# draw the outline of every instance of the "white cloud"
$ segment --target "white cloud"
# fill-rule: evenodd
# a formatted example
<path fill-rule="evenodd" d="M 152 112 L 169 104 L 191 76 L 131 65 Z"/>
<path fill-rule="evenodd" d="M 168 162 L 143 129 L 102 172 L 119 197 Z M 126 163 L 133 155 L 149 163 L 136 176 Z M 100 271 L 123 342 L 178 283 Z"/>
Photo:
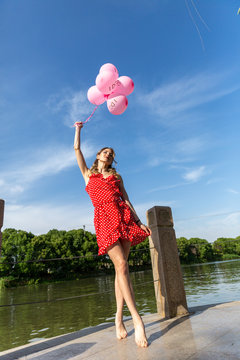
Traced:
<path fill-rule="evenodd" d="M 239 85 L 226 85 L 226 74 L 213 74 L 203 73 L 190 77 L 186 77 L 161 86 L 148 93 L 139 94 L 137 97 L 137 101 L 143 106 L 145 106 L 160 117 L 165 119 L 174 117 L 178 118 L 183 113 L 198 106 L 215 100 L 239 90 Z"/>
<path fill-rule="evenodd" d="M 149 158 L 146 162 L 146 166 L 151 168 L 154 167 L 158 167 L 159 165 L 168 163 L 171 164 L 180 164 L 189 162 L 193 162 L 194 159 L 189 157 L 177 157 L 177 153 L 176 155 L 172 154 L 166 154 L 162 153 L 162 155 L 158 157 L 159 156 L 152 156 L 150 154 L 150 160 Z M 175 165 L 170 165 L 170 168 L 174 168 L 178 166 Z"/>
<path fill-rule="evenodd" d="M 206 168 L 205 166 L 201 166 L 195 169 L 188 170 L 190 169 L 183 166 L 175 165 L 171 165 L 170 168 L 173 169 L 183 169 L 187 172 L 181 176 L 183 177 L 185 181 L 183 182 L 179 182 L 174 184 L 162 185 L 148 190 L 147 193 L 150 193 L 158 191 L 162 191 L 171 189 L 188 185 L 198 181 L 202 177 L 207 173 Z"/>
<path fill-rule="evenodd" d="M 207 173 L 206 168 L 205 166 L 201 166 L 195 169 L 190 169 L 192 170 L 187 169 L 187 171 L 181 176 L 184 178 L 185 182 L 181 182 L 173 184 L 164 185 L 154 188 L 151 189 L 146 192 L 151 193 L 153 192 L 167 190 L 171 189 L 188 185 L 198 181 L 202 177 Z M 185 167 L 173 165 L 171 168 L 184 169 Z"/>
<path fill-rule="evenodd" d="M 205 166 L 202 166 L 196 169 L 192 170 L 191 170 L 187 172 L 183 175 L 183 178 L 188 181 L 195 182 L 197 182 L 200 178 L 204 176 L 206 172 L 206 170 Z"/>
<path fill-rule="evenodd" d="M 209 179 L 206 184 L 209 185 L 218 183 L 224 181 L 224 178 L 211 178 L 213 179 Z"/>
<path fill-rule="evenodd" d="M 74 151 L 72 147 L 66 147 L 62 146 L 54 146 L 48 147 L 30 155 L 26 155 L 24 163 L 13 163 L 11 169 L 6 170 L 2 169 L 1 180 L 0 179 L 1 186 L 1 190 L 4 195 L 3 197 L 16 195 L 25 191 L 30 184 L 44 177 L 55 175 L 73 166 L 77 166 Z M 92 145 L 83 144 L 82 148 L 86 159 L 92 156 L 96 151 Z"/>
<path fill-rule="evenodd" d="M 46 233 L 51 229 L 68 230 L 79 228 L 81 228 L 85 225 L 87 231 L 95 232 L 93 223 L 94 209 L 89 199 L 86 203 L 71 204 L 67 204 L 59 206 L 54 204 L 29 205 L 15 204 L 10 204 L 6 202 L 5 206 L 4 223 L 4 228 L 12 228 L 30 231 L 36 235 Z M 162 204 L 165 206 L 171 206 L 175 205 L 175 201 L 152 201 L 133 205 L 138 215 L 144 224 L 146 221 L 146 211 L 157 204 Z"/>
<path fill-rule="evenodd" d="M 206 149 L 206 141 L 199 137 L 195 137 L 193 138 L 186 139 L 182 141 L 181 141 L 176 144 L 175 149 L 177 154 L 186 155 L 192 155 L 200 152 Z"/>
<path fill-rule="evenodd" d="M 167 190 L 183 186 L 187 185 L 191 182 L 181 182 L 183 183 L 179 183 L 173 184 L 165 185 L 154 188 L 151 189 L 147 191 L 147 193 L 151 193 L 157 191 Z"/>
<path fill-rule="evenodd" d="M 172 165 L 177 164 L 192 163 L 198 159 L 203 152 L 207 152 L 209 148 L 214 146 L 214 140 L 210 139 L 209 135 L 205 134 L 197 136 L 191 137 L 185 137 L 180 141 L 172 140 L 168 133 L 162 134 L 160 130 L 154 134 L 154 135 L 150 142 L 149 139 L 141 137 L 137 138 L 137 146 L 141 148 L 144 153 L 145 157 L 145 165 L 148 167 L 158 167 L 159 165 L 168 163 Z"/>
<path fill-rule="evenodd" d="M 175 228 L 177 237 L 183 236 L 187 238 L 196 237 L 204 238 L 210 242 L 214 241 L 220 237 L 232 237 L 234 238 L 240 235 L 240 211 L 233 212 L 219 212 L 206 214 L 183 220 L 175 219 Z"/>
<path fill-rule="evenodd" d="M 151 158 L 148 162 L 148 166 L 151 167 L 155 167 L 159 165 L 164 162 L 162 158 L 155 157 L 151 157 Z"/>
<path fill-rule="evenodd" d="M 223 225 L 228 226 L 232 226 L 230 227 L 236 228 L 237 226 L 239 236 L 240 234 L 240 212 L 237 212 L 229 214 L 226 218 L 223 219 Z"/>
<path fill-rule="evenodd" d="M 158 204 L 165 204 L 162 206 L 171 206 L 175 205 L 176 202 L 172 200 L 171 201 L 161 200 L 152 200 L 147 202 L 136 204 L 134 207 L 137 212 L 141 212 L 146 211 L 154 206 L 156 206 L 156 202 Z"/>
<path fill-rule="evenodd" d="M 85 204 L 70 204 L 58 206 L 49 204 L 35 205 L 13 205 L 6 203 L 5 205 L 4 224 L 4 228 L 12 228 L 30 231 L 36 235 L 45 233 L 54 228 L 61 230 L 70 230 L 75 228 L 82 228 L 84 224 L 87 230 L 94 233 L 93 220 L 93 209 L 90 202 Z"/>
<path fill-rule="evenodd" d="M 30 205 L 24 205 L 18 204 L 12 205 L 8 203 L 5 204 L 4 225 L 3 229 L 11 227 L 12 228 L 30 231 L 36 235 L 45 233 L 54 228 L 60 230 L 68 230 L 81 228 L 85 225 L 87 231 L 94 232 L 93 219 L 93 208 L 89 200 L 85 203 L 79 204 L 67 204 L 59 206 L 52 204 Z M 211 242 L 216 240 L 219 237 L 235 237 L 240 235 L 240 211 L 228 212 L 222 212 L 208 213 L 186 219 L 178 219 L 174 217 L 174 227 L 177 237 L 184 236 L 188 238 L 195 237 L 199 237 L 204 238 Z M 135 209 L 142 222 L 146 222 L 146 211 L 156 205 L 171 206 L 174 214 L 174 208 L 176 208 L 176 201 L 159 201 L 151 201 L 143 203 L 135 204 Z"/>
<path fill-rule="evenodd" d="M 227 189 L 227 192 L 238 195 L 239 193 L 240 192 L 233 189 Z"/>
<path fill-rule="evenodd" d="M 73 126 L 74 122 L 79 121 L 84 121 L 92 113 L 93 109 L 93 105 L 88 101 L 87 96 L 87 91 L 74 91 L 70 89 L 64 89 L 61 93 L 50 96 L 47 105 L 55 112 L 62 112 L 63 114 L 64 121 L 67 126 Z"/>

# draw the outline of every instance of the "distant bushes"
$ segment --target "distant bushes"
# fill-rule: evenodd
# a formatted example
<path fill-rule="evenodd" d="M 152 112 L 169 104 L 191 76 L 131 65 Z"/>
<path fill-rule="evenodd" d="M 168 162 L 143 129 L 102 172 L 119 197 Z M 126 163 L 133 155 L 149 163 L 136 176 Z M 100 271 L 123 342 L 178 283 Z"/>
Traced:
<path fill-rule="evenodd" d="M 98 248 L 95 234 L 89 232 L 82 229 L 67 231 L 51 230 L 46 234 L 36 236 L 30 232 L 12 229 L 5 229 L 3 232 L 2 247 L 2 256 L 0 262 L 0 268 L 1 286 L 11 286 L 19 284 L 36 283 L 43 281 L 53 281 L 65 279 L 76 279 L 82 276 L 89 276 L 113 271 L 113 265 L 108 256 L 97 256 Z M 177 244 L 179 253 L 179 257 L 182 264 L 200 263 L 219 260 L 235 259 L 240 257 L 240 236 L 234 239 L 226 238 L 219 238 L 212 244 L 205 239 L 195 238 L 188 239 L 181 237 L 177 239 Z M 130 253 L 129 260 L 129 264 L 130 270 L 142 269 L 151 266 L 148 238 L 145 241 L 134 247 Z"/>
<path fill-rule="evenodd" d="M 177 243 L 178 247 L 180 260 L 182 264 L 201 263 L 211 261 L 228 260 L 233 259 L 240 258 L 240 236 L 235 238 L 219 238 L 212 244 L 207 241 L 208 240 L 197 238 L 186 239 L 185 237 L 181 237 L 177 239 Z"/>
<path fill-rule="evenodd" d="M 81 229 L 77 230 L 65 231 L 51 230 L 46 234 L 36 236 L 29 232 L 12 229 L 6 229 L 3 231 L 2 248 L 2 255 L 0 263 L 0 277 L 4 278 L 5 285 L 13 285 L 21 283 L 37 283 L 44 280 L 75 279 L 81 276 L 89 276 L 92 274 L 104 273 L 113 271 L 113 266 L 108 256 L 97 256 L 98 248 L 95 234 L 85 231 Z M 134 249 L 143 249 L 143 251 L 134 251 L 130 254 L 129 261 L 130 268 L 145 267 L 150 264 L 150 255 L 148 249 L 148 239 L 142 243 L 137 245 Z"/>

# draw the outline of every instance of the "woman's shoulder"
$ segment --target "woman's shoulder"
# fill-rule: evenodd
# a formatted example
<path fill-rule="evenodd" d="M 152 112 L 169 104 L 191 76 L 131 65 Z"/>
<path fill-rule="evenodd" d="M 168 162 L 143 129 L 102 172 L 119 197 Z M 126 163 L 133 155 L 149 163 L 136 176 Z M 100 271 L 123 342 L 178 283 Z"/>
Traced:
<path fill-rule="evenodd" d="M 94 173 L 89 169 L 88 168 L 86 175 L 85 179 L 84 177 L 86 186 L 88 185 L 89 181 L 93 174 L 94 176 Z"/>
<path fill-rule="evenodd" d="M 120 174 L 119 173 L 115 173 L 117 174 L 115 175 L 118 180 L 122 181 L 122 178 Z"/>
<path fill-rule="evenodd" d="M 118 180 L 122 181 L 122 178 L 120 174 L 114 169 L 114 170 L 109 172 L 110 176 L 112 175 Z"/>
<path fill-rule="evenodd" d="M 87 172 L 87 176 L 88 178 L 92 175 L 92 171 L 88 168 Z"/>

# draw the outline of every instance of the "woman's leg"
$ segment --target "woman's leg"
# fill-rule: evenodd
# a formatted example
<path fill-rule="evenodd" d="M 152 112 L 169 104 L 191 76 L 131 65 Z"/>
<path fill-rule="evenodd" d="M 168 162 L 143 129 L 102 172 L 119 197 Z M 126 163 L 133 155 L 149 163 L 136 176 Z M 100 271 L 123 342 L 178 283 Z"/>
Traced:
<path fill-rule="evenodd" d="M 143 347 L 147 347 L 147 341 L 144 326 L 141 318 L 137 311 L 135 302 L 134 298 L 132 294 L 129 275 L 127 260 L 124 252 L 123 247 L 120 241 L 119 241 L 114 244 L 108 249 L 108 254 L 113 262 L 115 269 L 119 288 L 125 301 L 132 316 L 135 330 L 135 340 L 138 346 Z"/>
<path fill-rule="evenodd" d="M 116 335 L 119 340 L 123 339 L 127 337 L 127 332 L 123 322 L 123 313 L 124 299 L 122 295 L 121 291 L 118 284 L 118 277 L 116 273 L 115 278 L 115 293 L 117 308 L 115 319 L 116 331 Z"/>
<path fill-rule="evenodd" d="M 124 299 L 118 284 L 118 279 L 117 274 L 116 272 L 115 279 L 115 292 L 117 308 L 115 320 L 116 330 L 116 335 L 119 340 L 127 337 L 127 332 L 123 322 L 123 313 Z M 129 254 L 131 246 L 130 242 L 124 240 L 120 240 L 121 245 L 122 245 L 125 257 L 128 259 Z M 130 282 L 130 287 L 133 298 L 134 298 L 134 294 L 131 281 Z"/>

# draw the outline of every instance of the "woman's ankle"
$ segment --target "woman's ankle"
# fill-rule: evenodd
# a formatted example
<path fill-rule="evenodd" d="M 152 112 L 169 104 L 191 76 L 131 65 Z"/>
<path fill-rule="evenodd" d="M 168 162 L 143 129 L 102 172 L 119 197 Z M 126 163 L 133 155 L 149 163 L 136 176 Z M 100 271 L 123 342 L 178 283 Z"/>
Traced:
<path fill-rule="evenodd" d="M 133 323 L 137 325 L 137 324 L 142 323 L 143 323 L 141 316 L 138 314 L 137 314 L 133 316 L 132 315 Z"/>
<path fill-rule="evenodd" d="M 123 314 L 120 310 L 119 312 L 116 312 L 115 317 L 115 322 L 119 322 L 117 323 L 122 322 L 123 322 Z"/>

